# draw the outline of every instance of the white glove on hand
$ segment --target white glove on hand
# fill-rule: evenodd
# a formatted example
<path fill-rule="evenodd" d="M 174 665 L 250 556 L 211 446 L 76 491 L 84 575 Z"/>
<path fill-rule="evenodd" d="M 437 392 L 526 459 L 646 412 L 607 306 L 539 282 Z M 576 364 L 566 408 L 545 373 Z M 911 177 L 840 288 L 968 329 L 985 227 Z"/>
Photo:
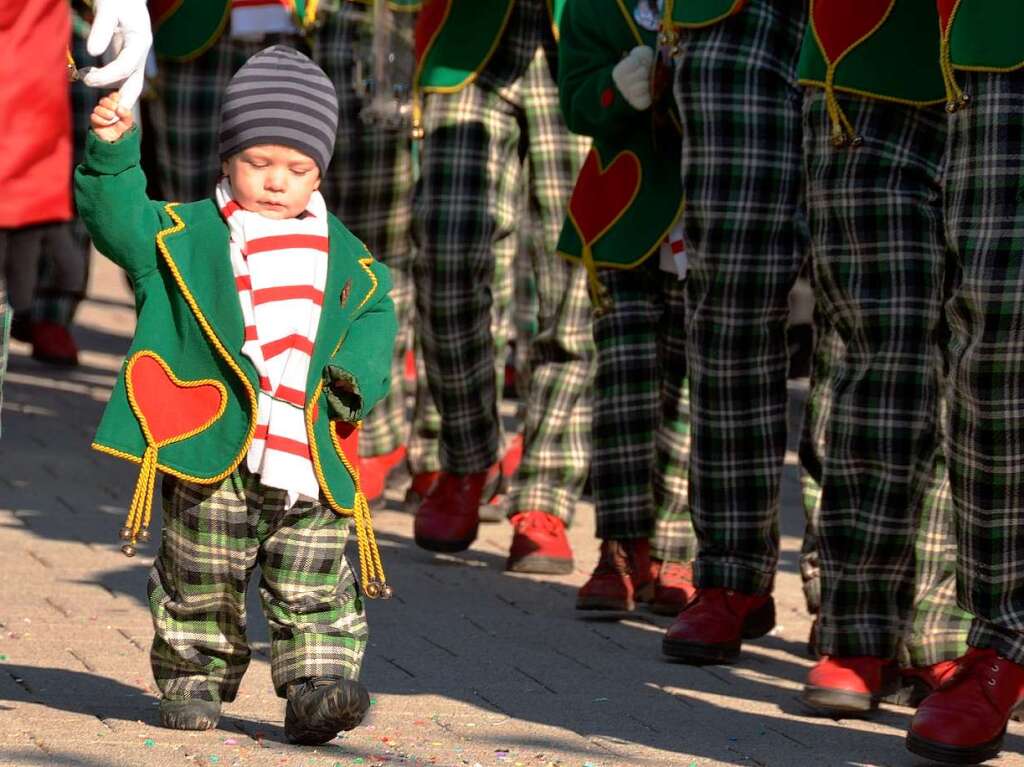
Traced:
<path fill-rule="evenodd" d="M 83 83 L 91 87 L 119 87 L 120 105 L 129 109 L 135 104 L 143 88 L 146 61 L 152 42 L 152 35 L 150 19 L 145 0 L 94 0 L 95 16 L 86 46 L 91 56 L 100 56 L 109 48 L 116 35 L 120 38 L 121 46 L 114 60 L 102 67 L 88 69 L 83 76 Z"/>
<path fill-rule="evenodd" d="M 649 108 L 652 103 L 650 78 L 655 55 L 653 49 L 647 46 L 636 46 L 612 69 L 612 79 L 624 98 L 635 110 L 642 111 Z"/>

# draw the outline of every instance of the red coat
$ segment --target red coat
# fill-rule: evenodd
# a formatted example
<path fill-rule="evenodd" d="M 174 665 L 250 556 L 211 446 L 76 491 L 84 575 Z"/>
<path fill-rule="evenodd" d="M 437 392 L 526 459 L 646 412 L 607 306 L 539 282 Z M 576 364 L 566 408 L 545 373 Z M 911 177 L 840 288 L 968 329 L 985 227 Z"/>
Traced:
<path fill-rule="evenodd" d="M 70 38 L 70 17 L 68 3 L 61 0 L 0 0 L 0 155 L 0 229 L 20 227 L 37 223 L 71 219 L 71 177 L 72 147 L 69 85 L 67 75 L 67 51 Z"/>

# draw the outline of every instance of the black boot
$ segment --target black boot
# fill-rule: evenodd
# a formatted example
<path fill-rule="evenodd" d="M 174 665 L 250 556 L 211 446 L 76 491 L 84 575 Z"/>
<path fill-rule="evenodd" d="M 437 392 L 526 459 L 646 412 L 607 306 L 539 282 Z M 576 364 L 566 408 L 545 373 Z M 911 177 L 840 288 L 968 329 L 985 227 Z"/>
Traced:
<path fill-rule="evenodd" d="M 181 699 L 177 700 L 164 698 L 160 701 L 159 710 L 161 725 L 167 728 L 183 730 L 207 730 L 215 728 L 219 719 L 221 704 L 217 701 L 210 701 L 199 699 Z"/>
<path fill-rule="evenodd" d="M 289 742 L 306 745 L 319 745 L 332 740 L 339 732 L 353 729 L 362 721 L 370 704 L 368 692 L 358 681 L 344 679 L 318 678 L 293 683 L 288 686 L 285 722 L 285 733 Z"/>

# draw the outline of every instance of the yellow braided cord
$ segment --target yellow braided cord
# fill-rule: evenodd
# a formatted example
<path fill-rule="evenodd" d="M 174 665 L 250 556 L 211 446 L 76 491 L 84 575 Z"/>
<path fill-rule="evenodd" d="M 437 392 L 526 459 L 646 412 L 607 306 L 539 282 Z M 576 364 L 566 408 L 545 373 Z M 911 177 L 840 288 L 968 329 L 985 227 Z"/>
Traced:
<path fill-rule="evenodd" d="M 582 261 L 587 274 L 588 287 L 595 313 L 599 316 L 605 314 L 612 309 L 613 303 L 607 290 L 598 277 L 591 247 L 584 243 L 582 251 Z"/>
<path fill-rule="evenodd" d="M 143 457 L 140 472 L 130 505 L 125 524 L 125 528 L 130 532 L 130 544 L 135 545 L 140 530 L 148 527 L 151 518 L 152 506 L 152 497 L 155 485 L 157 456 L 156 447 L 148 446 Z"/>
<path fill-rule="evenodd" d="M 365 496 L 361 491 L 357 491 L 354 502 L 354 514 L 358 549 L 360 561 L 360 574 L 364 592 L 368 598 L 390 597 L 390 589 L 387 585 L 378 546 L 375 538 L 369 506 Z"/>
<path fill-rule="evenodd" d="M 859 143 L 857 135 L 851 122 L 839 104 L 834 84 L 835 70 L 835 64 L 830 64 L 826 70 L 825 92 L 826 106 L 832 126 L 831 138 L 834 146 L 840 147 L 852 142 Z"/>
<path fill-rule="evenodd" d="M 940 44 L 940 61 L 946 95 L 946 108 L 948 112 L 954 112 L 963 106 L 966 102 L 963 91 L 957 82 L 954 68 L 951 59 L 951 52 L 948 34 L 944 34 Z"/>

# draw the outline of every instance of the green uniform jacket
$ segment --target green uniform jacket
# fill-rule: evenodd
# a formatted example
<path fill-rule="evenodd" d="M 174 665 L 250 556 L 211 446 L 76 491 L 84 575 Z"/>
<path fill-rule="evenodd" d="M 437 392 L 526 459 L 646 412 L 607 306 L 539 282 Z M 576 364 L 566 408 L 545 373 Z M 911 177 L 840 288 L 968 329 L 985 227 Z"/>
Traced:
<path fill-rule="evenodd" d="M 490 60 L 505 30 L 516 0 L 424 0 L 416 29 L 416 53 L 418 65 L 413 84 L 423 92 L 457 92 L 474 80 Z M 559 23 L 565 0 L 545 0 L 552 25 L 552 33 L 557 39 Z"/>
<path fill-rule="evenodd" d="M 674 27 L 691 29 L 710 26 L 740 12 L 746 4 L 746 0 L 664 0 L 664 19 Z"/>
<path fill-rule="evenodd" d="M 799 74 L 801 83 L 852 94 L 914 105 L 929 105 L 943 102 L 946 96 L 940 60 L 938 17 L 933 0 L 811 0 L 809 20 L 800 59 Z"/>
<path fill-rule="evenodd" d="M 637 111 L 624 99 L 612 80 L 612 69 L 635 45 L 657 46 L 656 32 L 642 29 L 632 19 L 637 0 L 568 0 L 562 19 L 559 47 L 559 93 L 566 124 L 572 132 L 594 137 L 593 147 L 577 179 L 557 248 L 562 256 L 598 267 L 631 269 L 655 253 L 682 211 L 683 197 L 680 175 L 680 134 L 670 92 L 652 109 Z M 659 119 L 662 129 L 656 132 L 655 121 Z"/>
<path fill-rule="evenodd" d="M 1011 71 L 1024 67 L 1024 4 L 1018 0 L 936 0 L 939 14 L 942 21 L 943 39 L 948 42 L 948 56 L 953 66 L 958 69 L 984 71 Z"/>
<path fill-rule="evenodd" d="M 209 418 L 200 418 L 193 432 L 159 447 L 156 467 L 165 473 L 200 483 L 215 483 L 234 470 L 247 454 L 256 427 L 257 372 L 242 350 L 244 326 L 229 256 L 229 231 L 212 199 L 183 204 L 152 202 L 145 195 L 146 181 L 140 167 L 138 130 L 133 130 L 116 143 L 103 142 L 90 131 L 84 162 L 74 172 L 77 208 L 99 250 L 128 272 L 134 285 L 138 323 L 132 345 L 99 426 L 94 448 L 138 463 L 154 444 L 142 420 L 180 417 L 206 406 Z M 314 468 L 327 501 L 339 513 L 353 512 L 356 475 L 341 449 L 331 418 L 356 423 L 387 393 L 390 381 L 390 362 L 397 325 L 391 298 L 389 273 L 333 215 L 329 225 L 329 266 L 319 327 L 306 386 L 306 422 Z M 158 360 L 168 375 L 137 397 L 126 381 L 132 361 L 147 356 Z M 343 407 L 333 395 L 328 401 L 324 378 L 333 375 L 349 379 L 357 393 Z M 155 389 L 167 393 L 164 412 L 136 413 L 141 402 L 153 403 Z M 220 409 L 208 407 L 213 388 L 221 391 Z M 206 389 L 207 403 L 197 402 L 194 395 Z"/>
<path fill-rule="evenodd" d="M 231 0 L 149 0 L 148 4 L 154 35 L 153 50 L 159 58 L 174 61 L 187 61 L 199 56 L 214 44 L 224 32 L 230 17 Z M 292 0 L 296 20 L 300 27 L 310 30 L 315 22 L 318 4 L 316 0 Z M 398 11 L 417 11 L 423 0 L 389 0 L 392 9 Z M 372 4 L 373 0 L 347 0 L 361 4 Z"/>

